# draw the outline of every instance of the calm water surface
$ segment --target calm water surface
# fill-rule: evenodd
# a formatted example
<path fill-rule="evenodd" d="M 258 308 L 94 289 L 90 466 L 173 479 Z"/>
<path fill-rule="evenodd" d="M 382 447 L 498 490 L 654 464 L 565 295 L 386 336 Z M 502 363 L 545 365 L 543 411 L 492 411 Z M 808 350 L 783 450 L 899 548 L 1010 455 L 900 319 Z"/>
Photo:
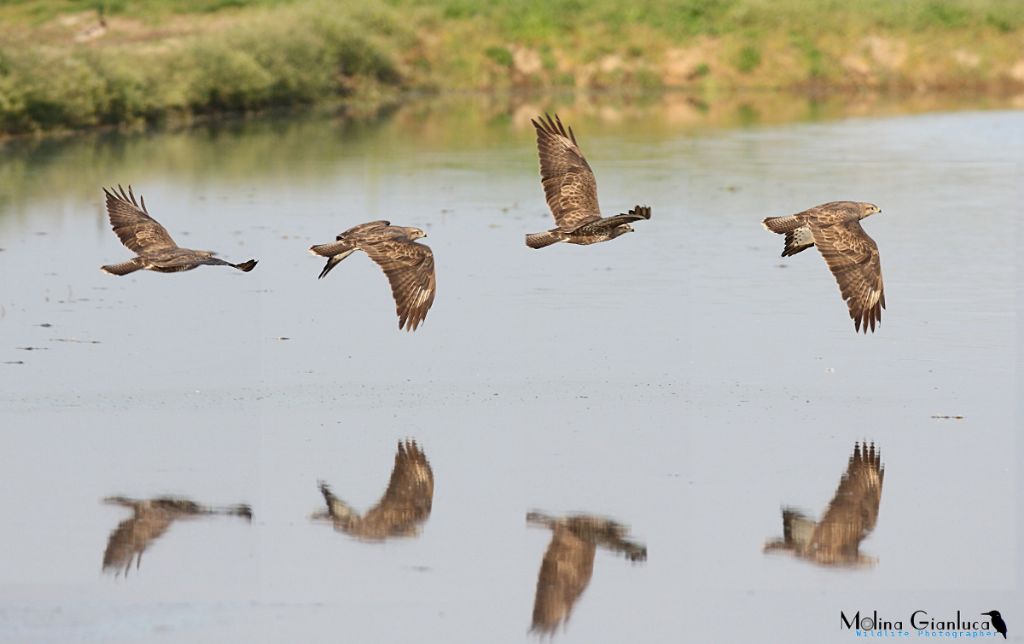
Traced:
<path fill-rule="evenodd" d="M 526 512 L 594 514 L 628 524 L 630 539 L 648 548 L 645 563 L 597 547 L 591 581 L 556 638 L 564 642 L 684 641 L 850 641 L 838 627 L 840 609 L 905 619 L 918 608 L 938 617 L 1000 608 L 1017 637 L 1023 629 L 1019 481 L 1019 221 L 1024 173 L 1024 111 L 974 111 L 727 127 L 671 118 L 671 111 L 563 108 L 596 172 L 606 214 L 649 203 L 654 217 L 612 244 L 529 250 L 522 235 L 549 228 L 528 117 L 549 105 L 495 112 L 467 103 L 411 106 L 370 124 L 315 117 L 253 121 L 172 132 L 7 145 L 0 160 L 0 467 L 6 483 L 0 502 L 5 527 L 0 558 L 0 640 L 15 642 L 253 641 L 516 642 L 528 640 L 537 578 L 552 531 L 527 525 Z M 871 200 L 884 210 L 864 224 L 881 249 L 888 306 L 877 334 L 857 336 L 824 261 L 813 251 L 782 260 L 782 239 L 763 231 L 758 221 L 836 199 Z M 879 446 L 886 475 L 877 528 L 861 546 L 876 566 L 832 570 L 761 549 L 782 531 L 780 506 L 794 505 L 818 517 L 831 500 L 855 441 Z M 416 334 L 399 332 L 386 278 L 366 256 L 354 255 L 322 281 L 307 248 L 356 223 L 381 218 L 424 228 L 435 254 L 439 287 L 435 306 Z M 252 274 L 210 267 L 179 275 L 108 276 L 97 267 L 129 258 L 108 227 L 99 186 L 130 182 L 180 244 L 217 250 L 230 260 L 261 259 Z M 375 505 L 387 486 L 398 442 L 414 438 L 429 459 L 435 481 L 432 511 L 419 537 L 367 543 L 309 518 L 323 506 L 318 479 L 360 511 Z M 251 504 L 254 518 L 208 517 L 172 522 L 125 576 L 101 570 L 108 537 L 133 512 L 101 501 L 112 494 L 144 498 L 176 494 L 210 505 Z"/>

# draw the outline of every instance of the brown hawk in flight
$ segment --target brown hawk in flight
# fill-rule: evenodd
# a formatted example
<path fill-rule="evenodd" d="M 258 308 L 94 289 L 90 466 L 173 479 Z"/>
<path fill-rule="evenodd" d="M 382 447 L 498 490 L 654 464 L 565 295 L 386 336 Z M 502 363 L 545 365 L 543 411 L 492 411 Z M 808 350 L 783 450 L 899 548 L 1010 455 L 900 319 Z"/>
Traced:
<path fill-rule="evenodd" d="M 168 273 L 187 271 L 202 265 L 221 265 L 230 266 L 245 272 L 251 271 L 258 262 L 254 258 L 237 265 L 215 257 L 214 251 L 196 250 L 179 247 L 163 226 L 149 215 L 143 197 L 137 203 L 130 185 L 127 192 L 119 185 L 117 190 L 104 188 L 109 219 L 115 233 L 125 246 L 136 253 L 137 257 L 122 263 L 102 266 L 101 271 L 120 276 L 142 269 Z"/>
<path fill-rule="evenodd" d="M 332 521 L 335 530 L 363 540 L 380 541 L 393 537 L 413 537 L 419 535 L 419 526 L 428 519 L 432 508 L 434 485 L 432 469 L 424 453 L 414 440 L 399 441 L 388 487 L 378 504 L 361 516 L 334 494 L 324 481 L 318 483 L 327 507 L 326 512 L 315 513 L 312 518 Z"/>
<path fill-rule="evenodd" d="M 884 468 L 881 463 L 880 451 L 876 451 L 874 444 L 868 445 L 855 444 L 855 448 L 833 498 L 820 521 L 816 522 L 792 508 L 782 508 L 784 537 L 769 542 L 764 546 L 764 551 L 785 550 L 818 564 L 831 566 L 868 565 L 875 563 L 875 559 L 859 553 L 859 545 L 876 526 L 884 476 Z"/>
<path fill-rule="evenodd" d="M 878 247 L 860 225 L 860 220 L 882 211 L 876 205 L 862 202 L 839 201 L 827 203 L 790 216 L 765 218 L 762 223 L 767 230 L 786 236 L 782 257 L 794 255 L 812 246 L 817 246 L 837 281 L 843 298 L 846 302 L 857 331 L 874 331 L 881 318 L 881 310 L 886 308 Z"/>
<path fill-rule="evenodd" d="M 139 500 L 122 497 L 107 497 L 103 502 L 128 507 L 133 510 L 133 516 L 120 523 L 110 535 L 103 557 L 103 570 L 127 575 L 134 558 L 138 569 L 142 554 L 148 546 L 162 536 L 175 520 L 215 514 L 241 516 L 251 521 L 252 513 L 250 506 L 243 504 L 225 507 L 210 507 L 202 506 L 188 499 L 176 497 L 158 497 L 151 499 Z"/>
<path fill-rule="evenodd" d="M 329 258 L 318 278 L 323 278 L 341 261 L 357 250 L 362 250 L 382 268 L 390 283 L 399 319 L 399 328 L 414 331 L 423 321 L 434 300 L 436 289 L 436 279 L 433 254 L 429 247 L 414 241 L 427 236 L 422 230 L 413 227 L 391 226 L 389 221 L 380 220 L 357 225 L 338 235 L 335 242 L 311 246 L 310 250 L 313 254 Z"/>
<path fill-rule="evenodd" d="M 562 241 L 583 245 L 607 241 L 633 230 L 631 222 L 651 218 L 651 209 L 646 206 L 636 206 L 626 214 L 621 214 L 611 217 L 602 217 L 598 202 L 596 180 L 592 171 L 577 143 L 571 127 L 566 129 L 557 116 L 546 115 L 538 120 L 530 120 L 536 129 L 542 181 L 548 205 L 558 226 L 546 232 L 526 235 L 526 244 L 532 248 L 540 248 Z"/>
<path fill-rule="evenodd" d="M 592 576 L 596 547 L 600 546 L 622 554 L 633 562 L 647 561 L 647 546 L 627 540 L 628 527 L 609 519 L 590 515 L 573 515 L 562 518 L 554 518 L 538 512 L 531 512 L 527 514 L 527 525 L 550 528 L 554 534 L 544 555 L 538 577 L 532 620 L 531 631 L 550 634 L 567 621 L 575 604 L 590 582 Z"/>

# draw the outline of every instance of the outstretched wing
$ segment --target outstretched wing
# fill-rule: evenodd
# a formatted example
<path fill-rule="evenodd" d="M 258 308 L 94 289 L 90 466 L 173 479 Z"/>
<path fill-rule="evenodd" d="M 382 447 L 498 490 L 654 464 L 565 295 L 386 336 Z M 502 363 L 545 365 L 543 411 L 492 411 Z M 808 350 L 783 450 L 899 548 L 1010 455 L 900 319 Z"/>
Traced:
<path fill-rule="evenodd" d="M 109 219 L 115 233 L 123 244 L 136 253 L 141 254 L 177 248 L 177 244 L 173 240 L 165 228 L 149 215 L 144 200 L 140 197 L 141 204 L 137 202 L 130 185 L 127 192 L 119 185 L 117 190 L 104 188 Z"/>
<path fill-rule="evenodd" d="M 574 230 L 582 224 L 600 217 L 600 208 L 598 202 L 596 180 L 590 167 L 577 144 L 571 128 L 567 131 L 557 116 L 545 115 L 545 119 L 531 120 L 537 132 L 537 142 L 542 180 L 546 199 L 558 227 L 566 231 Z"/>
<path fill-rule="evenodd" d="M 406 238 L 386 238 L 375 242 L 362 242 L 360 246 L 383 270 L 389 279 L 399 319 L 399 327 L 413 332 L 425 318 L 434 300 L 436 289 L 436 280 L 433 255 L 429 247 Z"/>
<path fill-rule="evenodd" d="M 873 446 L 856 444 L 835 495 L 821 520 L 817 525 L 811 538 L 811 554 L 822 563 L 840 563 L 851 560 L 857 554 L 860 542 L 872 531 L 877 521 L 885 469 L 881 466 L 880 453 Z"/>
<path fill-rule="evenodd" d="M 603 228 L 614 228 L 619 225 L 631 223 L 640 220 L 649 220 L 651 216 L 651 209 L 647 206 L 636 206 L 627 213 L 616 215 L 611 217 L 603 218 L 598 222 L 593 225 Z"/>
<path fill-rule="evenodd" d="M 374 532 L 390 535 L 408 534 L 410 530 L 427 519 L 431 511 L 434 485 L 432 469 L 424 453 L 414 441 L 399 442 L 394 465 L 386 492 L 377 505 L 366 513 L 363 523 L 374 528 Z"/>
<path fill-rule="evenodd" d="M 134 516 L 121 522 L 110 535 L 103 557 L 103 570 L 127 575 L 133 561 L 141 564 L 141 555 L 148 546 L 164 534 L 173 521 L 174 515 L 162 509 L 137 507 Z"/>
<path fill-rule="evenodd" d="M 881 318 L 881 310 L 885 308 L 885 300 L 879 253 L 876 243 L 863 229 L 858 221 L 842 222 L 827 226 L 819 226 L 811 219 L 810 224 L 814 242 L 827 262 L 838 283 L 842 297 L 846 301 L 857 331 L 874 331 Z"/>
<path fill-rule="evenodd" d="M 567 621 L 576 602 L 588 585 L 592 577 L 596 546 L 594 542 L 580 537 L 569 526 L 559 523 L 554 526 L 552 539 L 545 553 L 538 576 L 531 630 L 542 633 L 553 633 L 560 625 Z"/>

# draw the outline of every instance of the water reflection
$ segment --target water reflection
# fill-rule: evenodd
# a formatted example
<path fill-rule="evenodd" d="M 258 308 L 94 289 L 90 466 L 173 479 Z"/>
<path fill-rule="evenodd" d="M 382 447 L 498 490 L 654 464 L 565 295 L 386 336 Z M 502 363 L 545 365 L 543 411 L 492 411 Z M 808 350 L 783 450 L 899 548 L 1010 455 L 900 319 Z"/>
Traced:
<path fill-rule="evenodd" d="M 191 128 L 171 126 L 129 133 L 107 131 L 85 132 L 68 138 L 17 139 L 0 143 L 0 218 L 21 218 L 29 203 L 42 199 L 88 199 L 113 177 L 131 177 L 135 184 L 157 184 L 168 180 L 201 186 L 211 181 L 233 187 L 242 199 L 254 181 L 331 180 L 344 158 L 359 159 L 370 179 L 392 179 L 394 163 L 381 161 L 385 153 L 404 158 L 427 150 L 447 155 L 454 151 L 487 150 L 512 143 L 527 149 L 532 117 L 549 110 L 573 119 L 577 130 L 607 135 L 622 132 L 638 140 L 664 140 L 684 132 L 705 133 L 710 129 L 871 116 L 876 117 L 944 110 L 989 109 L 1019 106 L 1024 98 L 947 95 L 799 97 L 783 92 L 727 94 L 700 100 L 684 93 L 667 92 L 632 96 L 577 94 L 549 97 L 520 94 L 469 97 L 457 95 L 410 102 L 372 118 L 356 120 L 323 111 L 272 113 L 264 117 L 214 119 Z"/>
<path fill-rule="evenodd" d="M 251 521 L 252 511 L 248 504 L 220 507 L 207 507 L 185 498 L 175 497 L 156 497 L 152 499 L 138 500 L 119 496 L 105 498 L 103 502 L 132 508 L 134 516 L 122 522 L 111 532 L 103 558 L 103 571 L 127 576 L 134 558 L 138 570 L 142 554 L 149 545 L 163 535 L 174 521 L 205 515 L 217 514 L 239 516 Z"/>
<path fill-rule="evenodd" d="M 430 517 L 434 488 L 433 471 L 424 453 L 414 440 L 399 441 L 394 465 L 387 489 L 378 504 L 361 516 L 334 494 L 325 482 L 320 481 L 319 485 L 328 510 L 315 513 L 312 519 L 332 521 L 335 530 L 360 539 L 378 541 L 394 537 L 418 537 L 420 526 Z"/>
<path fill-rule="evenodd" d="M 527 524 L 553 530 L 552 539 L 545 553 L 539 573 L 533 613 L 531 631 L 544 634 L 553 633 L 559 625 L 567 623 L 573 607 L 588 585 L 592 576 L 596 547 L 600 546 L 621 554 L 633 562 L 646 561 L 648 548 L 644 545 L 627 540 L 628 527 L 609 519 L 590 515 L 574 515 L 558 519 L 538 512 L 531 512 L 527 514 Z"/>
<path fill-rule="evenodd" d="M 820 522 L 815 522 L 800 512 L 788 507 L 782 509 L 784 534 L 783 538 L 770 541 L 764 547 L 765 552 L 780 550 L 791 551 L 797 556 L 825 566 L 841 566 L 872 565 L 877 562 L 876 558 L 859 553 L 859 545 L 875 527 L 881 496 L 884 471 L 880 458 L 880 451 L 876 451 L 874 444 L 862 445 L 857 443 L 835 494 Z"/>

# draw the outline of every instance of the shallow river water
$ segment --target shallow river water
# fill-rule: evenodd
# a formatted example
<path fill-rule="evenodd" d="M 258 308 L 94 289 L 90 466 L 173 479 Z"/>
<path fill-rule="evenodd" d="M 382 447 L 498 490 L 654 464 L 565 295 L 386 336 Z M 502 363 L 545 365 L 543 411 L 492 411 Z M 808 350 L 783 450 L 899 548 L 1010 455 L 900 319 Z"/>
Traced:
<path fill-rule="evenodd" d="M 655 110 L 560 106 L 595 171 L 606 215 L 648 203 L 654 216 L 611 244 L 528 249 L 522 235 L 551 227 L 540 185 L 530 116 L 552 106 L 543 102 L 512 110 L 487 110 L 470 100 L 410 106 L 368 123 L 318 116 L 250 120 L 136 135 L 102 134 L 0 149 L 0 467 L 6 484 L 0 494 L 0 640 L 14 642 L 518 642 L 528 640 L 539 569 L 553 532 L 526 524 L 526 512 L 599 515 L 629 525 L 629 539 L 648 548 L 645 562 L 597 547 L 590 581 L 555 638 L 566 642 L 852 641 L 855 633 L 840 629 L 840 611 L 905 621 L 919 608 L 937 619 L 1001 609 L 1015 637 L 1024 631 L 1021 546 L 1020 242 L 1024 172 L 1024 112 L 1000 110 L 710 125 Z M 759 220 L 838 199 L 871 201 L 883 210 L 863 223 L 881 250 L 888 305 L 877 333 L 857 335 L 826 264 L 815 250 L 781 259 L 782 239 L 763 230 Z M 885 474 L 877 526 L 860 548 L 875 564 L 835 568 L 761 550 L 782 532 L 781 506 L 796 506 L 818 517 L 830 503 L 855 443 L 867 440 L 880 448 Z M 438 297 L 416 333 L 399 332 L 387 280 L 364 254 L 355 254 L 318 282 L 322 262 L 305 251 L 356 223 L 381 218 L 426 229 L 437 267 Z M 323 507 L 319 479 L 361 512 L 382 497 L 401 439 L 415 439 L 434 471 L 433 505 L 419 535 L 371 543 L 309 518 Z M 181 245 L 213 249 L 229 260 L 260 259 L 253 273 L 207 267 L 174 276 L 142 272 L 118 279 L 97 269 L 131 257 L 108 228 L 100 187 L 129 182 Z M 215 516 L 173 521 L 126 572 L 102 568 L 108 540 L 133 510 L 102 501 L 116 494 L 140 499 L 176 494 L 209 505 L 250 504 L 253 519 Z"/>

